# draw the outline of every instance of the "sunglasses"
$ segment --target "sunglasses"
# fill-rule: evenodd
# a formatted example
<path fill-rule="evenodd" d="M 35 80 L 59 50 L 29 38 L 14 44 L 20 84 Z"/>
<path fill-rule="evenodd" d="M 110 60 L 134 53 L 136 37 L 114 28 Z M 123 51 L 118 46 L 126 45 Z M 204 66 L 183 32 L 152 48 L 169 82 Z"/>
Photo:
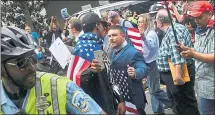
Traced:
<path fill-rule="evenodd" d="M 17 68 L 20 68 L 18 69 L 23 70 L 27 68 L 31 65 L 33 65 L 37 63 L 36 55 L 32 55 L 32 56 L 25 58 L 23 58 L 19 60 L 14 63 L 5 63 L 9 65 L 17 66 Z"/>

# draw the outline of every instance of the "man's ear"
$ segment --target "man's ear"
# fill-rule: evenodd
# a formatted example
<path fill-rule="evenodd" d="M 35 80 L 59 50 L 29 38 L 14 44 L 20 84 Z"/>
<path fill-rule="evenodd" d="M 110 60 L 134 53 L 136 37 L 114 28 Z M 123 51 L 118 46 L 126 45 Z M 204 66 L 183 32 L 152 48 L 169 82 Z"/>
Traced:
<path fill-rule="evenodd" d="M 165 24 L 161 23 L 161 27 L 165 26 L 163 25 Z"/>
<path fill-rule="evenodd" d="M 126 38 L 126 34 L 122 33 L 121 34 L 122 38 L 126 39 L 124 38 Z"/>

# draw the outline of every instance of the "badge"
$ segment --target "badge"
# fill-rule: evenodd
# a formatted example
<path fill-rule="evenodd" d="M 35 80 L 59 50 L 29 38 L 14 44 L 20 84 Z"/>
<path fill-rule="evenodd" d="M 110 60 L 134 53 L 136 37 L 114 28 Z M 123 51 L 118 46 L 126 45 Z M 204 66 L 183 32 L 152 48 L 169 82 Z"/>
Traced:
<path fill-rule="evenodd" d="M 80 112 L 85 113 L 89 111 L 89 108 L 88 99 L 83 97 L 85 96 L 80 93 L 82 92 L 76 91 L 73 96 L 72 99 L 72 105 L 79 109 Z"/>

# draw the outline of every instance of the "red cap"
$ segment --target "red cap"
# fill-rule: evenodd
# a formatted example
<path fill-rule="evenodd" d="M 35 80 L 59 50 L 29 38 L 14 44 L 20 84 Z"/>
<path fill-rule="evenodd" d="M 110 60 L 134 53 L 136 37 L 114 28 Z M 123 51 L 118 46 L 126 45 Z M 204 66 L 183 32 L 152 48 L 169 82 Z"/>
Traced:
<path fill-rule="evenodd" d="M 207 11 L 213 11 L 213 7 L 209 2 L 205 1 L 198 1 L 194 3 L 193 6 L 193 7 L 190 13 L 188 14 L 193 17 L 198 17 L 203 13 Z"/>

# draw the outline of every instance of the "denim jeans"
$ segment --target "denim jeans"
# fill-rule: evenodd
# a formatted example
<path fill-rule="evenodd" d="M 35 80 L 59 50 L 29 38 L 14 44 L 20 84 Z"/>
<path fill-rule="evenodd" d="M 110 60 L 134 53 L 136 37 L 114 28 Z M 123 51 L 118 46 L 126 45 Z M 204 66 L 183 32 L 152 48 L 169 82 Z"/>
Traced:
<path fill-rule="evenodd" d="M 214 115 L 215 113 L 215 108 L 214 110 L 215 104 L 215 99 L 207 99 L 200 97 L 199 107 L 200 109 L 200 113 L 204 115 Z"/>
<path fill-rule="evenodd" d="M 147 84 L 149 88 L 150 96 L 151 94 L 151 99 L 152 109 L 154 113 L 164 113 L 163 104 L 167 106 L 167 107 L 171 107 L 171 104 L 168 98 L 167 93 L 163 90 L 160 89 L 160 78 L 156 63 L 156 61 L 151 62 L 146 65 L 149 67 L 149 70 L 147 78 Z"/>

